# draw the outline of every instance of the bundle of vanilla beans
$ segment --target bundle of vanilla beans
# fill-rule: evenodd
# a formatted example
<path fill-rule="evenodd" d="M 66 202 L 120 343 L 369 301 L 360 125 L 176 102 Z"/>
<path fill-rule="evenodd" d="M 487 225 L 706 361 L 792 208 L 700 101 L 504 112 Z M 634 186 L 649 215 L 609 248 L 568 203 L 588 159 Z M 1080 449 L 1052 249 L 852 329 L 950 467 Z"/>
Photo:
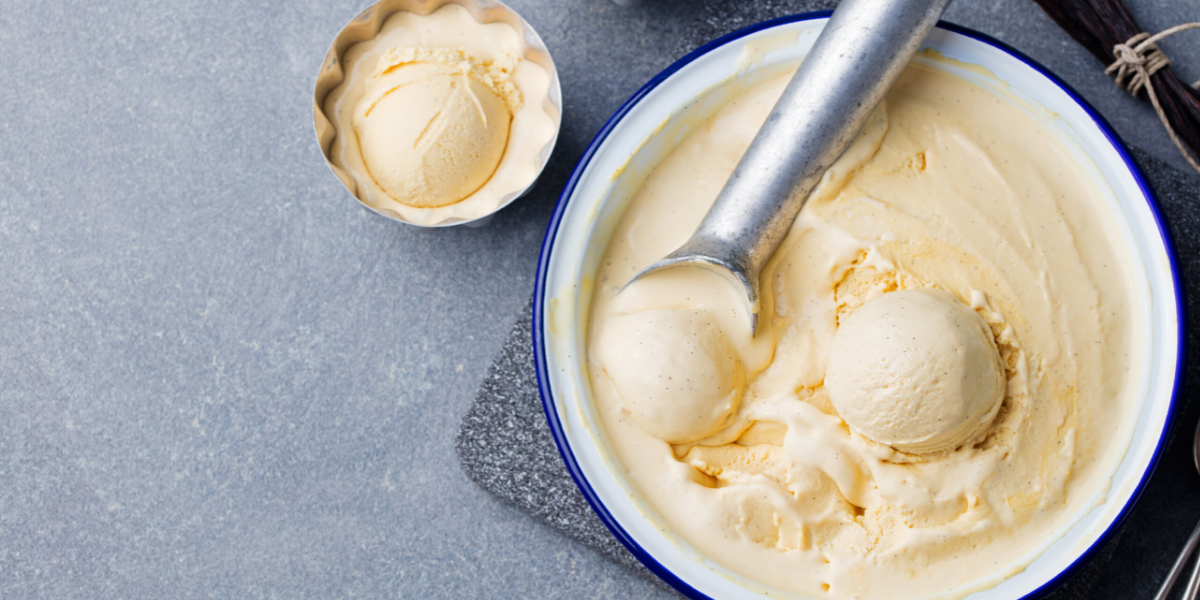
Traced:
<path fill-rule="evenodd" d="M 1196 157 L 1200 157 L 1200 94 L 1176 75 L 1169 66 L 1169 62 L 1153 44 L 1144 44 L 1138 53 L 1130 52 L 1148 37 L 1138 25 L 1121 0 L 1035 0 L 1053 20 L 1113 72 L 1117 73 L 1117 83 L 1142 98 L 1157 104 L 1156 109 L 1180 151 L 1200 173 L 1200 166 Z M 1150 67 L 1149 82 L 1153 93 L 1140 85 L 1129 86 L 1129 82 L 1138 78 L 1138 64 Z M 1168 66 L 1154 69 L 1152 53 L 1158 53 L 1158 61 Z M 1125 69 L 1118 69 L 1125 63 Z"/>

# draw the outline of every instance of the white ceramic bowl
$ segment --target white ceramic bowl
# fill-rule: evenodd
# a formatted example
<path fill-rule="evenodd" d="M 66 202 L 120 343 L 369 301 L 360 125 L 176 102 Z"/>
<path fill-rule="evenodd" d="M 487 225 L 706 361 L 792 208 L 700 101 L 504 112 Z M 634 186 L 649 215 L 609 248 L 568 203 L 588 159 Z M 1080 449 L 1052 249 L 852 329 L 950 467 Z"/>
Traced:
<path fill-rule="evenodd" d="M 654 509 L 644 504 L 612 457 L 593 404 L 586 369 L 585 334 L 594 271 L 628 199 L 647 170 L 723 100 L 721 91 L 776 71 L 804 56 L 825 24 L 828 12 L 792 16 L 762 23 L 721 38 L 684 57 L 647 83 L 609 120 L 584 155 L 563 192 L 545 239 L 539 266 L 534 307 L 534 341 L 538 381 L 549 425 L 569 470 L 585 497 L 617 538 L 652 571 L 691 598 L 759 598 L 762 588 L 710 561 L 659 525 Z M 1128 514 L 1145 485 L 1165 444 L 1183 359 L 1183 297 L 1172 243 L 1151 191 L 1111 127 L 1076 92 L 1036 62 L 993 38 L 963 28 L 941 23 L 924 44 L 949 60 L 913 59 L 1004 93 L 1037 113 L 1053 135 L 1074 151 L 1104 191 L 1096 209 L 1111 212 L 1121 231 L 1121 242 L 1134 256 L 1135 269 L 1144 282 L 1134 293 L 1141 310 L 1139 328 L 1145 363 L 1138 385 L 1137 421 L 1128 450 L 1114 473 L 1110 489 L 1095 491 L 1095 505 L 1060 531 L 1046 532 L 1045 543 L 1027 568 L 1009 577 L 999 572 L 969 597 L 980 600 L 1032 598 L 1046 594 L 1083 564 Z"/>

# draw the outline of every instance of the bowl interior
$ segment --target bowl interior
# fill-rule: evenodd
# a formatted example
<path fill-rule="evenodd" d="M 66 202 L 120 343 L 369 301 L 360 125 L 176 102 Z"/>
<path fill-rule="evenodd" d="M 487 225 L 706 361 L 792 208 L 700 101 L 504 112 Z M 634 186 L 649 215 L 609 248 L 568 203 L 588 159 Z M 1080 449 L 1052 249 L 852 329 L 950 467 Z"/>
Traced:
<path fill-rule="evenodd" d="M 692 53 L 652 80 L 611 119 L 579 164 L 561 199 L 543 249 L 535 305 L 535 351 L 543 401 L 554 437 L 578 485 L 608 526 L 647 566 L 685 593 L 696 597 L 753 598 L 769 590 L 772 597 L 792 597 L 757 585 L 705 558 L 667 530 L 624 477 L 609 448 L 593 405 L 586 363 L 586 328 L 596 266 L 631 196 L 658 161 L 729 98 L 772 75 L 793 67 L 807 53 L 826 22 L 827 14 L 808 14 L 771 21 L 727 36 Z M 915 63 L 961 77 L 1008 98 L 1032 116 L 1077 157 L 1101 190 L 1096 208 L 1112 215 L 1123 244 L 1134 258 L 1135 299 L 1140 309 L 1137 327 L 1144 361 L 1137 382 L 1136 425 L 1130 438 L 1113 442 L 1128 446 L 1108 488 L 1095 490 L 1088 509 L 1059 531 L 1047 532 L 1045 543 L 1012 568 L 951 595 L 982 599 L 1021 598 L 1045 591 L 1071 571 L 1114 528 L 1136 499 L 1165 441 L 1180 365 L 1181 294 L 1166 230 L 1147 186 L 1112 130 L 1081 98 L 1036 63 L 982 34 L 943 24 L 930 35 Z"/>

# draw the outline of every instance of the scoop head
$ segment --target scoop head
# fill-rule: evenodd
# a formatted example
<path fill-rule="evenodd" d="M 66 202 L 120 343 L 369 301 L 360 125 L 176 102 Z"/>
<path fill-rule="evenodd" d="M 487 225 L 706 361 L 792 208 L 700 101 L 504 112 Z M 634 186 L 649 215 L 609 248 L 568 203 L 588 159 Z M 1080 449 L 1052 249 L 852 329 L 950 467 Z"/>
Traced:
<path fill-rule="evenodd" d="M 624 286 L 628 287 L 638 280 L 657 272 L 681 267 L 702 269 L 720 276 L 738 291 L 738 295 L 745 300 L 752 334 L 757 334 L 758 329 L 760 306 L 758 290 L 758 278 L 759 270 L 750 266 L 746 256 L 727 244 L 723 244 L 695 235 L 687 244 L 641 271 Z"/>

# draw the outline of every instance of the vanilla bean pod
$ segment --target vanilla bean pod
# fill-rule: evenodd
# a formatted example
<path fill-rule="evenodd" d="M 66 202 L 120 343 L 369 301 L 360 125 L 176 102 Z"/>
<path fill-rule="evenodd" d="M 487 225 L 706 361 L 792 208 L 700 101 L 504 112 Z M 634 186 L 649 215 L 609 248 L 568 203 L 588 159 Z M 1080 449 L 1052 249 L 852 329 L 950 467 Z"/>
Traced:
<path fill-rule="evenodd" d="M 1143 31 L 1138 25 L 1121 0 L 1035 0 L 1053 20 L 1106 66 L 1118 61 L 1113 47 L 1126 42 Z M 1170 127 L 1195 156 L 1200 157 L 1200 94 L 1183 81 L 1168 66 L 1150 76 L 1148 84 L 1153 86 L 1163 114 Z M 1147 97 L 1146 91 L 1142 90 L 1137 96 Z"/>

